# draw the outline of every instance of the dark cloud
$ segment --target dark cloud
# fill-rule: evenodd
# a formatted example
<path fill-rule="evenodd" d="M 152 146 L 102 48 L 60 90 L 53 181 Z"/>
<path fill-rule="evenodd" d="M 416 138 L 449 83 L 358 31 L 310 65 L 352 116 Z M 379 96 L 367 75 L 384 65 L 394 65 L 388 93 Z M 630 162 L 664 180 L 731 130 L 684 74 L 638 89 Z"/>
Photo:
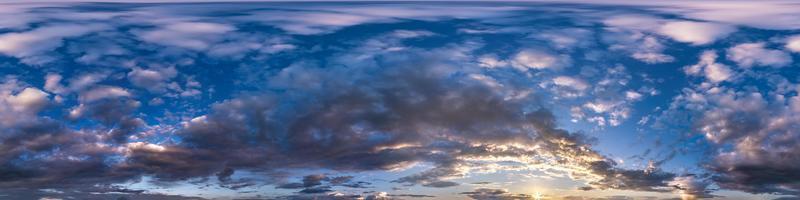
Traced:
<path fill-rule="evenodd" d="M 301 182 L 291 183 L 286 183 L 277 185 L 276 188 L 283 189 L 303 189 L 298 192 L 303 193 L 321 193 L 334 191 L 331 188 L 334 186 L 338 186 L 352 188 L 365 188 L 372 183 L 361 181 L 353 181 L 353 176 L 333 176 L 333 177 L 323 174 L 312 174 L 303 177 Z"/>
<path fill-rule="evenodd" d="M 325 193 L 333 191 L 333 190 L 329 189 L 331 188 L 327 186 L 319 186 L 317 187 L 307 187 L 304 189 L 299 191 L 299 193 L 312 194 L 321 193 Z"/>
<path fill-rule="evenodd" d="M 455 182 L 449 181 L 433 181 L 435 182 L 431 182 L 423 184 L 423 186 L 430 187 L 440 188 L 451 187 L 459 185 L 460 184 Z"/>
<path fill-rule="evenodd" d="M 789 195 L 799 195 L 800 185 L 798 173 L 800 167 L 795 163 L 800 163 L 800 146 L 797 142 L 800 138 L 796 131 L 800 121 L 796 112 L 800 107 L 800 98 L 791 92 L 781 94 L 776 97 L 764 94 L 759 91 L 743 91 L 732 88 L 725 88 L 712 94 L 701 89 L 686 89 L 682 95 L 675 99 L 674 104 L 685 106 L 672 108 L 666 115 L 672 116 L 677 112 L 691 114 L 694 118 L 691 129 L 702 134 L 710 143 L 705 153 L 712 158 L 705 160 L 703 167 L 712 173 L 707 181 L 713 182 L 721 188 L 756 193 L 773 193 Z M 686 98 L 691 95 L 702 96 L 705 101 L 693 102 Z M 786 82 L 783 78 L 772 77 L 774 82 Z M 782 87 L 782 84 L 770 85 L 765 87 Z M 698 183 L 693 185 L 707 185 L 711 183 Z"/>
<path fill-rule="evenodd" d="M 534 197 L 529 195 L 523 194 L 512 194 L 505 190 L 501 189 L 479 188 L 473 191 L 460 193 L 467 196 L 472 199 L 479 200 L 523 200 L 534 199 Z"/>

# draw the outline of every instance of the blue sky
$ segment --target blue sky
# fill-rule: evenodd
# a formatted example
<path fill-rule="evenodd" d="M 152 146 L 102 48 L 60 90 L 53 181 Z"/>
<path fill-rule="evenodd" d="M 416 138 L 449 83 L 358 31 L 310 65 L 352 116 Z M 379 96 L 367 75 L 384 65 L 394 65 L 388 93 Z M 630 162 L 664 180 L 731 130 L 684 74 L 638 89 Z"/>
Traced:
<path fill-rule="evenodd" d="M 0 198 L 23 199 L 603 199 L 791 199 L 800 196 L 800 132 L 800 92 L 798 63 L 800 48 L 800 9 L 794 2 L 692 1 L 657 1 L 646 3 L 623 1 L 574 2 L 546 1 L 504 2 L 299 2 L 115 3 L 59 1 L 46 3 L 3 3 L 0 12 Z"/>

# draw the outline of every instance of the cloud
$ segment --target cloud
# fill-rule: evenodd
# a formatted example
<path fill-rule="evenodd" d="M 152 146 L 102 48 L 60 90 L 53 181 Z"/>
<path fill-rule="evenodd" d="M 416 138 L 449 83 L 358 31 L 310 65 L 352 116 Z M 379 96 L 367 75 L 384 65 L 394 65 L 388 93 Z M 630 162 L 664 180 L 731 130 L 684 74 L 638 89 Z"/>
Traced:
<path fill-rule="evenodd" d="M 49 103 L 49 95 L 45 92 L 35 88 L 26 88 L 15 95 L 7 96 L 5 99 L 6 104 L 9 106 L 10 111 L 14 112 L 31 113 L 38 113 L 45 106 Z"/>
<path fill-rule="evenodd" d="M 502 189 L 478 188 L 470 192 L 462 192 L 461 194 L 468 196 L 472 199 L 479 200 L 517 200 L 534 199 L 534 197 L 530 195 L 522 194 L 514 194 L 510 193 L 506 190 Z"/>
<path fill-rule="evenodd" d="M 214 43 L 222 39 L 223 34 L 234 31 L 237 29 L 230 25 L 217 23 L 203 22 L 194 22 L 186 21 L 184 22 L 176 22 L 159 25 L 159 28 L 154 30 L 140 31 L 134 33 L 143 41 L 169 46 L 179 47 L 194 50 L 205 50 Z"/>
<path fill-rule="evenodd" d="M 520 51 L 514 55 L 511 61 L 511 65 L 517 69 L 524 71 L 531 69 L 541 70 L 546 69 L 556 70 L 562 68 L 567 67 L 571 65 L 571 61 L 569 57 L 565 55 L 556 55 L 538 50 L 527 49 Z"/>
<path fill-rule="evenodd" d="M 128 147 L 123 171 L 140 171 L 165 181 L 208 176 L 230 169 L 252 171 L 318 168 L 342 171 L 399 170 L 425 163 L 433 167 L 391 181 L 395 183 L 433 187 L 451 187 L 459 184 L 452 180 L 463 177 L 489 162 L 510 162 L 523 164 L 532 170 L 546 169 L 573 174 L 576 179 L 589 180 L 597 188 L 648 190 L 665 186 L 672 176 L 663 172 L 648 174 L 635 170 L 621 170 L 599 153 L 589 150 L 591 139 L 579 133 L 573 133 L 557 128 L 554 114 L 544 108 L 524 109 L 534 97 L 508 98 L 504 92 L 497 92 L 499 85 L 492 86 L 470 76 L 458 76 L 463 67 L 481 68 L 476 66 L 453 65 L 440 54 L 450 55 L 450 51 L 430 50 L 391 51 L 392 57 L 375 57 L 381 62 L 367 62 L 347 67 L 324 67 L 300 62 L 273 74 L 267 86 L 285 91 L 245 95 L 214 104 L 208 113 L 185 122 L 175 135 L 181 138 L 181 143 L 164 145 L 160 148 Z M 335 186 L 325 176 L 305 176 L 303 183 L 280 183 L 277 188 L 300 189 L 300 193 L 323 193 L 335 191 Z"/>
<path fill-rule="evenodd" d="M 785 1 L 774 1 L 758 3 L 750 2 L 727 1 L 713 2 L 696 2 L 688 3 L 678 2 L 661 1 L 641 4 L 644 5 L 665 5 L 669 7 L 647 6 L 651 10 L 664 11 L 670 13 L 674 13 L 689 18 L 707 21 L 741 25 L 763 29 L 786 30 L 790 30 L 800 28 L 798 21 L 800 17 L 794 10 L 798 8 L 796 4 Z"/>
<path fill-rule="evenodd" d="M 778 50 L 766 49 L 764 43 L 743 43 L 730 48 L 727 51 L 727 58 L 732 61 L 736 62 L 740 67 L 747 68 L 755 66 L 760 66 L 783 67 L 792 63 L 792 57 L 788 54 L 782 51 Z"/>
<path fill-rule="evenodd" d="M 106 29 L 108 27 L 101 25 L 59 24 L 61 25 L 46 26 L 23 32 L 16 32 L 0 34 L 0 53 L 20 59 L 23 63 L 35 65 L 40 65 L 56 59 L 44 54 L 62 45 L 62 40 L 66 38 L 75 37 Z"/>
<path fill-rule="evenodd" d="M 700 179 L 695 176 L 680 176 L 682 177 L 677 177 L 672 181 L 670 183 L 671 186 L 677 188 L 683 200 L 691 200 L 705 198 L 711 198 L 715 196 L 710 194 L 711 190 L 709 189 L 710 181 Z"/>
<path fill-rule="evenodd" d="M 127 90 L 123 88 L 114 86 L 97 86 L 81 93 L 79 98 L 81 102 L 85 102 L 88 103 L 93 102 L 104 99 L 111 98 L 111 99 L 119 97 L 130 97 L 131 93 Z"/>
<path fill-rule="evenodd" d="M 682 42 L 690 43 L 694 45 L 703 45 L 711 43 L 737 30 L 733 26 L 703 22 L 681 21 L 676 21 L 674 22 L 668 22 L 659 27 L 658 33 L 668 36 L 677 41 Z"/>
<path fill-rule="evenodd" d="M 141 190 L 130 190 L 117 187 L 104 186 L 100 187 L 91 188 L 49 189 L 40 190 L 32 189 L 0 189 L 0 193 L 2 193 L 4 198 L 19 199 L 36 199 L 40 200 L 55 199 L 73 199 L 96 200 L 107 200 L 111 199 L 118 200 L 207 200 L 206 198 L 186 196 L 154 193 L 146 193 Z"/>
<path fill-rule="evenodd" d="M 309 6 L 302 9 L 268 11 L 270 12 L 252 12 L 245 16 L 237 17 L 238 20 L 259 22 L 274 26 L 292 34 L 310 35 L 328 33 L 346 27 L 371 23 L 377 23 L 394 22 L 408 20 L 431 20 L 456 18 L 461 19 L 482 19 L 507 16 L 513 11 L 521 9 L 514 7 L 489 7 L 467 6 L 452 6 L 397 4 L 389 5 L 351 6 L 342 6 L 334 5 L 330 6 L 320 5 Z"/>
<path fill-rule="evenodd" d="M 800 36 L 794 36 L 787 38 L 785 48 L 793 52 L 800 52 Z"/>
<path fill-rule="evenodd" d="M 151 92 L 162 93 L 166 90 L 167 86 L 169 80 L 177 76 L 177 70 L 173 67 L 166 67 L 162 68 L 150 69 L 135 68 L 127 74 L 129 81 L 135 86 L 139 87 L 144 88 Z"/>
<path fill-rule="evenodd" d="M 610 26 L 602 36 L 602 41 L 609 44 L 609 49 L 613 50 L 626 52 L 633 58 L 649 64 L 666 63 L 674 61 L 674 57 L 669 55 L 663 54 L 665 48 L 658 38 L 647 33 L 659 28 L 658 25 L 663 20 L 647 16 L 633 15 L 621 15 L 612 17 L 603 21 L 605 25 Z"/>
<path fill-rule="evenodd" d="M 636 60 L 648 64 L 676 62 L 683 54 L 667 55 L 667 38 L 687 44 L 685 53 L 719 41 L 736 30 L 735 25 L 695 19 L 669 19 L 643 15 L 626 15 L 606 19 L 605 27 L 561 29 L 536 24 L 449 38 L 447 29 L 484 24 L 510 27 L 530 19 L 524 8 L 508 6 L 491 7 L 400 4 L 340 5 L 320 4 L 301 8 L 287 4 L 260 4 L 256 8 L 215 4 L 122 6 L 116 13 L 74 13 L 82 9 L 45 9 L 64 19 L 27 26 L 0 19 L 0 52 L 29 64 L 65 62 L 26 69 L 10 61 L 0 71 L 19 75 L 32 84 L 17 82 L 16 78 L 3 77 L 0 102 L 0 188 L 25 187 L 37 188 L 58 187 L 83 189 L 152 177 L 157 185 L 194 180 L 220 182 L 220 187 L 234 190 L 265 185 L 294 190 L 297 199 L 391 198 L 389 194 L 343 194 L 336 190 L 361 191 L 372 183 L 336 173 L 375 171 L 390 173 L 416 167 L 414 172 L 385 182 L 389 184 L 457 189 L 464 179 L 476 173 L 503 171 L 543 171 L 554 177 L 567 177 L 587 184 L 583 189 L 608 189 L 677 192 L 692 198 L 708 195 L 708 186 L 758 193 L 795 194 L 797 183 L 780 177 L 794 178 L 796 116 L 789 111 L 800 111 L 794 84 L 771 71 L 758 74 L 771 79 L 767 83 L 736 91 L 732 87 L 755 73 L 721 64 L 714 50 L 703 52 L 698 63 L 684 68 L 684 73 L 704 78 L 698 87 L 675 91 L 686 93 L 674 100 L 698 114 L 690 124 L 715 150 L 704 169 L 713 174 L 704 177 L 679 175 L 654 168 L 636 169 L 616 162 L 593 149 L 594 138 L 558 127 L 563 104 L 585 122 L 615 126 L 638 114 L 634 103 L 645 99 L 653 88 L 639 85 L 672 81 L 670 74 L 648 77 L 662 69 L 629 68 L 615 64 Z M 790 66 L 792 56 L 768 43 L 746 43 L 729 48 L 725 58 L 742 66 Z M 240 174 L 277 172 L 311 169 L 331 170 L 330 174 L 312 174 L 294 182 L 237 178 Z M 464 193 L 473 198 L 526 198 L 530 196 L 488 189 Z M 492 34 L 525 42 L 496 45 Z M 419 23 L 427 26 L 394 31 L 393 26 Z M 565 23 L 582 27 L 596 27 L 591 20 Z M 0 14 L 28 12 L 3 7 Z M 378 38 L 360 28 L 375 26 Z M 592 14 L 593 6 L 569 15 Z M 353 28 L 355 36 L 335 31 Z M 794 52 L 791 36 L 784 48 Z M 81 4 L 80 8 L 95 8 L 95 4 Z M 574 98 L 562 99 L 571 90 Z M 761 87 L 775 87 L 760 93 Z"/>
<path fill-rule="evenodd" d="M 697 64 L 684 67 L 684 72 L 689 75 L 698 76 L 703 76 L 709 81 L 713 83 L 717 83 L 725 81 L 731 79 L 736 73 L 726 65 L 716 62 L 717 58 L 717 54 L 714 50 L 709 50 L 703 52 L 700 56 L 700 60 Z"/>
<path fill-rule="evenodd" d="M 571 88 L 575 90 L 582 91 L 588 89 L 589 85 L 584 81 L 583 80 L 570 77 L 566 76 L 559 76 L 553 79 L 553 83 L 559 86 L 562 86 Z"/>
<path fill-rule="evenodd" d="M 800 122 L 795 111 L 800 104 L 795 104 L 798 98 L 793 90 L 780 91 L 773 88 L 786 86 L 769 84 L 765 86 L 772 89 L 762 90 L 777 92 L 770 95 L 757 91 L 749 91 L 742 88 L 710 87 L 700 84 L 694 88 L 686 89 L 683 94 L 677 97 L 672 105 L 682 105 L 670 109 L 676 112 L 689 113 L 697 118 L 690 121 L 692 131 L 702 135 L 711 145 L 708 151 L 712 158 L 703 166 L 711 172 L 710 180 L 723 189 L 736 190 L 752 193 L 771 193 L 789 195 L 798 195 L 797 191 L 800 187 L 796 182 L 792 172 L 798 170 L 795 164 L 800 158 L 796 152 L 798 147 L 794 141 L 798 139 L 794 126 Z M 750 81 L 759 80 L 760 76 L 748 77 Z M 797 84 L 790 84 L 789 88 L 797 88 Z M 675 179 L 680 182 L 687 182 L 688 180 Z"/>
<path fill-rule="evenodd" d="M 553 77 L 551 81 L 544 82 L 538 85 L 544 88 L 549 88 L 550 92 L 557 96 L 556 98 L 567 98 L 572 99 L 584 96 L 591 87 L 585 80 L 576 76 L 562 76 Z"/>

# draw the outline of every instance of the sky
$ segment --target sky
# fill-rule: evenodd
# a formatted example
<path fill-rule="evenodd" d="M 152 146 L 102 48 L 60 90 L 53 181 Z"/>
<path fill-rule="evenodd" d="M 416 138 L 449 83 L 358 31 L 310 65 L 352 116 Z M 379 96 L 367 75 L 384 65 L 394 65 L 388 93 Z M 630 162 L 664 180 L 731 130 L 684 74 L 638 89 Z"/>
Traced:
<path fill-rule="evenodd" d="M 0 199 L 42 200 L 69 199 L 160 199 L 164 200 L 243 199 L 366 199 L 585 200 L 750 199 L 783 200 L 800 198 L 800 12 L 800 4 L 789 1 L 653 1 L 649 2 L 617 1 L 402 2 L 396 1 L 310 2 L 147 2 L 11 1 L 0 4 Z"/>

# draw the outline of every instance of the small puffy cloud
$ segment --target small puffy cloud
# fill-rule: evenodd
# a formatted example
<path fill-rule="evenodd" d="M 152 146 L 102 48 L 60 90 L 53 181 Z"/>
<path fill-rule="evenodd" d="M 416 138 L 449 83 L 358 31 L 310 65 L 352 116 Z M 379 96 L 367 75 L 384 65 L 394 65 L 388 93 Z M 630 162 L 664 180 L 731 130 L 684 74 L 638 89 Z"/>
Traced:
<path fill-rule="evenodd" d="M 641 93 L 634 91 L 626 91 L 625 94 L 626 99 L 628 100 L 635 101 L 641 99 L 643 95 Z"/>
<path fill-rule="evenodd" d="M 87 74 L 79 75 L 74 77 L 69 80 L 69 87 L 68 85 L 69 90 L 73 92 L 77 92 L 82 91 L 93 86 L 102 81 L 106 79 L 108 75 L 107 73 L 89 73 Z M 52 76 L 49 78 L 53 78 L 52 82 L 52 86 L 57 87 L 55 80 L 56 76 Z"/>
<path fill-rule="evenodd" d="M 498 59 L 497 56 L 493 55 L 486 55 L 479 57 L 477 61 L 481 67 L 490 68 L 495 68 L 507 66 L 508 64 L 506 61 Z"/>
<path fill-rule="evenodd" d="M 702 45 L 712 43 L 718 39 L 722 38 L 735 31 L 736 31 L 736 28 L 728 25 L 704 22 L 682 21 L 675 21 L 671 22 L 668 22 L 659 27 L 657 33 L 670 37 L 676 41 L 690 43 L 694 45 Z"/>
<path fill-rule="evenodd" d="M 689 75 L 699 76 L 703 76 L 709 81 L 714 83 L 718 83 L 730 79 L 735 73 L 727 66 L 723 64 L 715 62 L 718 57 L 716 51 L 709 50 L 703 52 L 700 57 L 700 60 L 697 64 L 688 66 L 684 68 L 684 72 Z"/>
<path fill-rule="evenodd" d="M 736 62 L 740 66 L 746 68 L 756 66 L 760 66 L 783 67 L 792 63 L 792 57 L 787 53 L 783 51 L 770 49 L 765 48 L 765 43 L 757 42 L 759 43 L 746 43 L 737 45 L 728 49 L 727 52 L 727 58 L 732 61 Z"/>
<path fill-rule="evenodd" d="M 586 82 L 581 79 L 571 77 L 567 76 L 558 76 L 552 79 L 552 80 L 554 84 L 559 86 L 571 88 L 578 91 L 583 91 L 589 88 L 589 86 Z"/>
<path fill-rule="evenodd" d="M 167 86 L 167 81 L 173 78 L 177 75 L 177 70 L 173 67 L 166 67 L 164 68 L 145 69 L 139 68 L 135 68 L 127 74 L 129 81 L 135 86 L 143 88 L 151 92 L 160 93 L 165 91 Z"/>
<path fill-rule="evenodd" d="M 571 62 L 569 57 L 564 56 L 560 55 L 556 55 L 539 50 L 535 50 L 527 49 L 528 50 L 523 50 L 514 55 L 511 62 L 511 65 L 516 68 L 525 71 L 529 69 L 536 69 L 540 70 L 545 69 L 558 69 L 569 66 Z"/>
<path fill-rule="evenodd" d="M 50 73 L 45 76 L 45 82 L 44 89 L 50 92 L 58 94 L 61 94 L 66 92 L 66 88 L 60 83 L 63 78 L 61 75 L 57 74 Z"/>
<path fill-rule="evenodd" d="M 132 95 L 125 89 L 120 87 L 112 86 L 98 86 L 86 91 L 85 91 L 80 94 L 79 98 L 81 102 L 93 102 L 98 100 L 110 98 L 128 97 Z"/>
<path fill-rule="evenodd" d="M 719 82 L 724 81 L 730 78 L 731 77 L 733 72 L 726 66 L 721 64 L 719 64 L 713 63 L 715 64 L 707 65 L 705 71 L 705 75 L 707 79 L 713 82 Z"/>
<path fill-rule="evenodd" d="M 793 52 L 795 52 L 800 53 L 800 35 L 797 35 L 787 38 L 785 48 Z"/>

